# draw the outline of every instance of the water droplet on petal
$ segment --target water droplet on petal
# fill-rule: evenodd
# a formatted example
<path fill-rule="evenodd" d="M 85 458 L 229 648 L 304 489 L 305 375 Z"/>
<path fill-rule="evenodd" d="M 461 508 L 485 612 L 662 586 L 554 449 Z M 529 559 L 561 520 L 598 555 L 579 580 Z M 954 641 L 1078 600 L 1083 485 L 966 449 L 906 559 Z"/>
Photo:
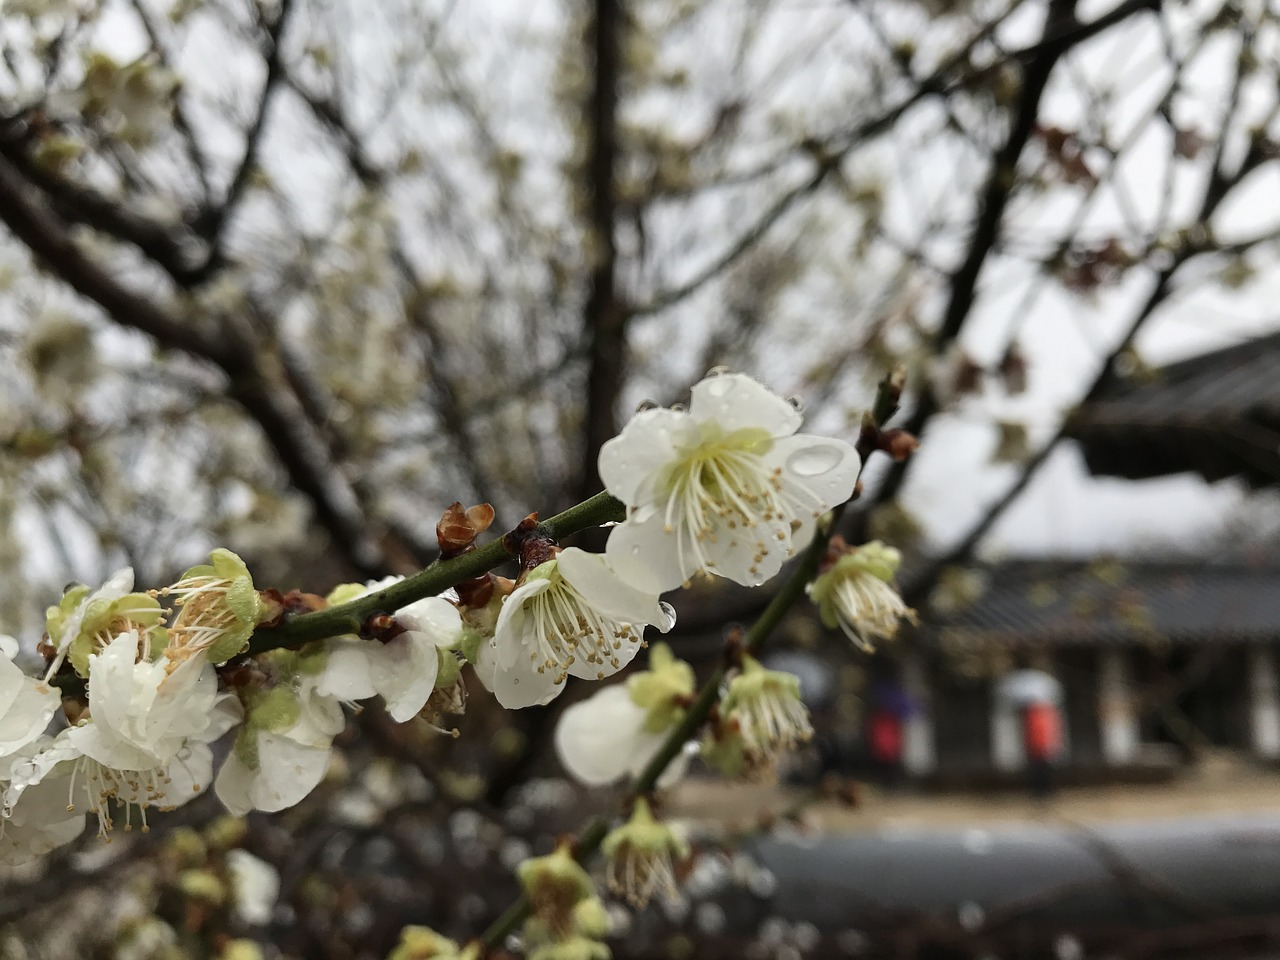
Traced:
<path fill-rule="evenodd" d="M 796 451 L 787 460 L 785 465 L 787 470 L 799 476 L 806 477 L 818 476 L 829 471 L 837 465 L 842 459 L 841 451 L 837 447 L 822 445 Z"/>
<path fill-rule="evenodd" d="M 787 398 L 787 402 L 797 413 L 803 413 L 805 409 L 805 403 L 801 397 L 794 395 Z"/>
<path fill-rule="evenodd" d="M 717 377 L 722 376 L 730 372 L 730 367 L 723 365 L 717 365 L 708 370 L 706 376 L 709 377 Z"/>
<path fill-rule="evenodd" d="M 670 409 L 676 412 L 685 412 L 685 405 L 678 403 L 672 405 Z"/>
<path fill-rule="evenodd" d="M 723 377 L 713 379 L 707 385 L 706 389 L 709 395 L 716 397 L 723 397 L 731 390 L 733 385 L 731 381 Z"/>
<path fill-rule="evenodd" d="M 664 615 L 665 621 L 654 625 L 665 631 L 675 624 L 676 620 L 676 612 L 673 606 L 669 603 L 665 601 L 660 601 L 659 605 Z"/>
<path fill-rule="evenodd" d="M 660 406 L 658 403 L 650 399 L 644 399 L 639 402 L 634 411 L 638 413 L 656 409 Z"/>

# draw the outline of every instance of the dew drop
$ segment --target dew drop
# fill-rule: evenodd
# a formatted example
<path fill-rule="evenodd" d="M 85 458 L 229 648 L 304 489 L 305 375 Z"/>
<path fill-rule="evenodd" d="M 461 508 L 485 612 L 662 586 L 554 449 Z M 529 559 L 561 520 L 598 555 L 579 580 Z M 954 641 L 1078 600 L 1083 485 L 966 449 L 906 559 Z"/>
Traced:
<path fill-rule="evenodd" d="M 787 402 L 797 413 L 803 413 L 805 409 L 805 404 L 802 398 L 796 395 L 787 397 Z"/>
<path fill-rule="evenodd" d="M 730 368 L 725 365 L 718 365 L 709 369 L 706 374 L 707 378 L 724 376 L 730 372 Z"/>
<path fill-rule="evenodd" d="M 660 406 L 657 402 L 650 399 L 644 399 L 638 403 L 635 409 L 637 413 L 644 412 L 656 409 Z"/>
<path fill-rule="evenodd" d="M 796 451 L 786 460 L 786 468 L 797 475 L 805 477 L 819 476 L 833 469 L 842 459 L 841 451 L 836 446 L 816 446 Z"/>
<path fill-rule="evenodd" d="M 733 386 L 732 381 L 726 377 L 718 377 L 712 379 L 706 386 L 707 393 L 713 397 L 722 397 L 729 393 Z"/>
<path fill-rule="evenodd" d="M 680 413 L 685 411 L 685 404 L 676 403 L 671 405 L 670 409 L 676 412 Z"/>

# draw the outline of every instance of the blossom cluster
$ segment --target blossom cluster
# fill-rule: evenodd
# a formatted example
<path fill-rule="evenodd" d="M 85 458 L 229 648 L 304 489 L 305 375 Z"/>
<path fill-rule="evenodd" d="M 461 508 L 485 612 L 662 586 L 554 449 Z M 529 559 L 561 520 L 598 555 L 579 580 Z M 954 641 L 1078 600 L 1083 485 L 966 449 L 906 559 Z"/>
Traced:
<path fill-rule="evenodd" d="M 254 631 L 293 612 L 357 605 L 365 613 L 399 578 L 337 587 L 326 597 L 258 590 L 240 556 L 222 549 L 162 590 L 135 591 L 132 570 L 122 570 L 97 589 L 73 585 L 47 613 L 42 677 L 20 670 L 17 642 L 0 641 L 0 862 L 21 863 L 77 838 L 88 815 L 105 837 L 118 825 L 147 827 L 149 810 L 176 808 L 211 787 L 231 814 L 280 810 L 298 803 L 323 781 L 348 710 L 377 697 L 395 722 L 421 717 L 435 726 L 466 708 L 465 665 L 506 709 L 546 704 L 562 692 L 569 677 L 601 681 L 626 668 L 645 644 L 645 628 L 670 631 L 676 614 L 661 595 L 702 575 L 760 586 L 814 539 L 823 513 L 851 496 L 862 466 L 858 451 L 845 441 L 798 433 L 802 418 L 795 406 L 744 375 L 713 373 L 693 388 L 690 408 L 642 410 L 600 451 L 599 472 L 608 492 L 626 507 L 601 553 L 561 546 L 542 534 L 533 516 L 503 540 L 521 563 L 516 580 L 485 573 L 450 590 L 365 618 L 357 630 L 288 648 L 251 650 Z M 556 734 L 557 751 L 572 776 L 597 787 L 648 773 L 661 787 L 680 775 L 692 753 L 677 741 L 694 740 L 703 725 L 703 759 L 731 775 L 768 773 L 781 755 L 811 734 L 797 679 L 741 655 L 728 672 L 709 725 L 687 716 L 696 696 L 693 670 L 663 644 L 653 646 L 645 669 L 566 709 Z M 907 612 L 890 585 L 899 559 L 891 549 L 872 543 L 856 551 L 833 545 L 809 591 L 829 626 L 840 626 L 860 645 L 891 634 Z M 592 956 L 602 935 L 594 895 L 560 854 L 524 871 L 531 899 L 547 898 L 529 935 L 548 958 L 568 944 Z M 688 850 L 641 799 L 605 843 L 613 889 L 637 905 L 673 886 L 673 862 Z M 467 552 L 492 520 L 492 508 L 453 506 L 436 529 L 445 557 Z"/>

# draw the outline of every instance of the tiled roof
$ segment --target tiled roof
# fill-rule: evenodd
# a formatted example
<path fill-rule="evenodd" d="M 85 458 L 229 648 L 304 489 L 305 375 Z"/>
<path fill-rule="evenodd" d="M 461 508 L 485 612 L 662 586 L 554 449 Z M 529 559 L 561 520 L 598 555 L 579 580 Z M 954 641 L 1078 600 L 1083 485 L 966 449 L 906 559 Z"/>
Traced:
<path fill-rule="evenodd" d="M 1280 333 L 1195 357 L 1159 369 L 1149 378 L 1115 382 L 1097 400 L 1076 412 L 1068 422 L 1067 435 L 1079 441 L 1091 472 L 1138 479 L 1192 470 L 1212 480 L 1239 475 L 1255 486 L 1280 484 Z"/>
<path fill-rule="evenodd" d="M 986 589 L 967 607 L 934 617 L 922 632 L 926 641 L 948 646 L 974 644 L 1049 644 L 1054 645 L 1157 642 L 1192 643 L 1280 640 L 1280 567 L 1220 566 L 1191 564 L 1049 561 L 1017 561 L 990 566 L 980 572 Z"/>

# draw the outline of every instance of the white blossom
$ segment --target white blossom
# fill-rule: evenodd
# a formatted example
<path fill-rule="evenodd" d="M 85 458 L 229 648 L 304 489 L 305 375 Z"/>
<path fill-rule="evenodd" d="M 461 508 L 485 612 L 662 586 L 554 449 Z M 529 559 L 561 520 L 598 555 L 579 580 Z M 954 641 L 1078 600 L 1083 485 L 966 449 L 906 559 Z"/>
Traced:
<path fill-rule="evenodd" d="M 379 695 L 385 700 L 389 716 L 398 722 L 408 721 L 423 709 L 435 688 L 439 673 L 441 652 L 456 649 L 462 637 L 463 623 L 457 608 L 443 597 L 427 597 L 396 610 L 394 617 L 403 631 L 384 641 L 339 637 L 328 642 L 329 658 L 317 682 L 316 693 L 345 702 L 353 702 Z M 352 599 L 373 592 L 400 580 L 395 577 L 369 584 L 365 590 L 346 599 Z"/>
<path fill-rule="evenodd" d="M 586 786 L 602 786 L 637 776 L 644 770 L 666 741 L 666 734 L 650 732 L 644 724 L 649 713 L 633 701 L 625 685 L 616 684 L 607 687 L 566 709 L 556 727 L 555 744 L 558 757 L 568 773 Z M 682 750 L 670 763 L 657 785 L 666 787 L 681 778 L 688 766 L 689 756 Z"/>
<path fill-rule="evenodd" d="M 645 625 L 655 625 L 664 634 L 675 622 L 674 611 L 653 593 L 634 588 L 613 571 L 602 556 L 569 547 L 528 573 L 503 603 L 491 638 L 479 648 L 476 666 L 478 676 L 503 706 L 512 709 L 547 703 L 561 692 L 567 675 L 593 680 L 613 675 L 632 660 L 640 646 Z"/>
<path fill-rule="evenodd" d="M 306 797 L 323 780 L 331 758 L 333 738 L 343 729 L 345 722 L 339 699 L 317 692 L 317 677 L 318 673 L 298 672 L 277 677 L 277 686 L 265 692 L 259 701 L 248 709 L 245 723 L 238 732 L 235 744 L 218 774 L 214 792 L 231 813 L 240 817 L 253 809 L 272 812 L 291 807 Z M 323 648 L 311 656 L 324 657 Z M 297 655 L 282 652 L 289 661 Z"/>
<path fill-rule="evenodd" d="M 48 608 L 46 622 L 49 639 L 55 650 L 55 656 L 49 667 L 46 678 L 52 678 L 60 668 L 73 642 L 79 635 L 85 617 L 91 608 L 101 608 L 127 595 L 133 589 L 134 573 L 130 566 L 117 571 L 96 591 L 80 585 L 71 588 L 65 593 L 58 606 Z"/>
<path fill-rule="evenodd" d="M 861 466 L 857 451 L 845 441 L 796 433 L 803 418 L 792 405 L 749 377 L 738 374 L 711 375 L 693 388 L 689 412 L 660 408 L 637 413 L 618 436 L 603 445 L 598 468 L 607 490 L 627 506 L 626 519 L 611 531 L 606 557 L 618 574 L 637 587 L 658 593 L 679 586 L 699 572 L 719 575 L 748 586 L 759 585 L 776 574 L 785 560 L 812 540 L 816 521 L 827 509 L 850 498 Z"/>
<path fill-rule="evenodd" d="M 114 824 L 111 803 L 123 808 L 126 826 L 132 825 L 135 808 L 144 829 L 148 807 L 172 808 L 182 805 L 207 788 L 212 780 L 212 756 L 208 744 L 229 730 L 241 717 L 235 698 L 219 693 L 213 667 L 197 656 L 176 664 L 163 657 L 148 661 L 141 634 L 131 629 L 111 640 L 100 653 L 89 654 L 88 714 L 35 754 L 13 765 L 5 799 L 7 809 L 14 810 L 29 791 L 52 778 L 67 777 L 64 807 L 97 815 L 100 835 L 107 835 Z"/>
<path fill-rule="evenodd" d="M 47 683 L 28 676 L 12 661 L 18 650 L 17 640 L 0 634 L 0 758 L 16 753 L 44 733 L 60 704 L 60 694 Z"/>
<path fill-rule="evenodd" d="M 34 860 L 76 839 L 84 830 L 85 810 L 67 810 L 67 783 L 56 778 L 50 778 L 26 791 L 19 801 L 5 807 L 4 816 L 0 821 L 0 864 L 15 866 Z M 48 737 L 41 737 L 26 744 L 18 750 L 0 758 L 0 788 L 7 792 L 15 769 L 25 765 L 52 742 Z"/>
<path fill-rule="evenodd" d="M 633 674 L 626 683 L 608 686 L 565 710 L 555 731 L 555 749 L 566 772 L 587 786 L 601 786 L 639 775 L 663 746 L 671 728 L 681 720 L 694 692 L 694 675 L 687 663 L 676 659 L 667 644 L 657 644 L 651 649 L 649 669 Z M 657 785 L 665 788 L 683 776 L 691 757 L 682 749 L 667 767 Z"/>

